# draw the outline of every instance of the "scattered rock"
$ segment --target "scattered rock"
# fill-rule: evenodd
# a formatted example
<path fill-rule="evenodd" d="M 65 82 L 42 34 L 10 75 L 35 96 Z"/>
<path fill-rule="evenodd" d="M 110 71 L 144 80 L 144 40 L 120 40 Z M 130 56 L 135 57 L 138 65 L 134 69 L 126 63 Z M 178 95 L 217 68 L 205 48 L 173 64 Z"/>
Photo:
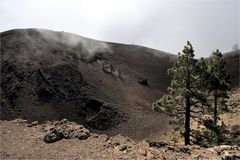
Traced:
<path fill-rule="evenodd" d="M 113 68 L 112 64 L 106 63 L 107 64 L 103 64 L 103 68 L 102 68 L 104 72 L 111 74 L 113 74 L 114 70 L 114 66 Z"/>
<path fill-rule="evenodd" d="M 117 146 L 121 145 L 120 144 L 119 142 L 116 142 L 112 145 Z"/>
<path fill-rule="evenodd" d="M 228 155 L 224 157 L 221 158 L 224 160 L 240 160 L 240 156 L 234 155 Z"/>
<path fill-rule="evenodd" d="M 56 129 L 55 129 L 49 133 L 48 134 L 44 136 L 44 142 L 49 143 L 53 143 L 60 140 L 64 138 L 63 133 L 60 131 Z"/>
<path fill-rule="evenodd" d="M 13 120 L 13 122 L 20 123 L 26 123 L 28 121 L 24 119 L 16 118 L 18 119 Z"/>
<path fill-rule="evenodd" d="M 65 118 L 61 120 L 61 121 L 59 122 L 63 124 L 68 122 L 69 121 Z"/>
<path fill-rule="evenodd" d="M 148 143 L 149 143 L 149 147 L 158 147 L 158 148 L 167 146 L 168 144 L 164 142 L 157 142 L 149 140 Z"/>
<path fill-rule="evenodd" d="M 240 152 L 240 148 L 238 146 L 234 145 L 220 145 L 215 147 L 218 152 L 219 152 L 226 150 L 239 150 Z"/>
<path fill-rule="evenodd" d="M 219 156 L 224 160 L 236 160 L 240 159 L 240 148 L 237 146 L 223 145 L 219 145 L 221 146 L 216 146 L 215 149 Z"/>
<path fill-rule="evenodd" d="M 38 121 L 34 121 L 31 123 L 26 125 L 29 127 L 37 126 L 38 125 Z"/>
<path fill-rule="evenodd" d="M 207 150 L 213 153 L 217 151 L 213 148 L 208 148 Z"/>
<path fill-rule="evenodd" d="M 86 140 L 90 135 L 89 136 L 88 132 L 80 132 L 75 136 L 79 139 L 82 140 Z"/>
<path fill-rule="evenodd" d="M 194 157 L 194 160 L 204 160 L 204 157 L 201 155 L 197 155 L 199 156 Z"/>
<path fill-rule="evenodd" d="M 147 154 L 147 159 L 149 160 L 156 159 L 155 155 L 150 151 L 148 151 Z"/>
<path fill-rule="evenodd" d="M 240 153 L 233 152 L 227 151 L 222 151 L 222 154 L 221 152 L 220 157 L 224 160 L 240 160 Z"/>
<path fill-rule="evenodd" d="M 38 125 L 38 121 L 34 121 L 30 124 L 32 124 L 32 126 L 34 126 Z"/>
<path fill-rule="evenodd" d="M 60 121 L 55 121 L 54 120 L 53 125 L 59 125 L 60 123 Z"/>
<path fill-rule="evenodd" d="M 191 154 L 191 150 L 189 148 L 185 147 L 181 147 L 179 148 L 180 152 L 181 152 L 189 154 Z"/>
<path fill-rule="evenodd" d="M 126 150 L 128 146 L 127 145 L 123 145 L 119 147 L 119 151 L 125 151 Z"/>
<path fill-rule="evenodd" d="M 139 149 L 139 151 L 140 155 L 145 156 L 147 156 L 147 151 L 143 149 Z"/>
<path fill-rule="evenodd" d="M 28 127 L 33 127 L 32 124 L 27 124 Z"/>
<path fill-rule="evenodd" d="M 94 133 L 92 137 L 95 138 L 99 138 L 99 135 L 95 134 Z"/>
<path fill-rule="evenodd" d="M 105 142 L 108 142 L 110 139 L 110 137 L 106 135 Z"/>
<path fill-rule="evenodd" d="M 49 128 L 49 129 L 48 133 L 44 136 L 44 141 L 47 143 L 51 143 L 55 142 L 64 138 L 65 139 L 77 138 L 80 140 L 86 140 L 90 135 L 90 134 L 89 130 L 85 128 L 81 125 L 78 124 L 74 122 L 68 122 L 67 118 L 57 122 L 52 123 L 55 125 L 47 128 Z"/>
<path fill-rule="evenodd" d="M 184 153 L 191 154 L 191 151 L 189 147 L 183 146 L 168 146 L 168 149 L 173 151 L 176 152 L 180 152 Z"/>
<path fill-rule="evenodd" d="M 190 148 L 193 149 L 199 149 L 202 148 L 198 145 L 191 145 Z"/>

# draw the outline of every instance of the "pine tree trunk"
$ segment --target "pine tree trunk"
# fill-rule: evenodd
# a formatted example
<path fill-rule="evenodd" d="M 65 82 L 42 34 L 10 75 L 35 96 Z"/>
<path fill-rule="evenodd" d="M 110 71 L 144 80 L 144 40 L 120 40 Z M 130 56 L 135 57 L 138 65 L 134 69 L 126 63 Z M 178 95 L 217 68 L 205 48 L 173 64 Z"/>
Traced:
<path fill-rule="evenodd" d="M 217 90 L 215 90 L 214 97 L 214 125 L 218 124 L 217 123 L 218 118 L 217 117 L 217 108 L 218 110 L 217 105 Z"/>
<path fill-rule="evenodd" d="M 188 97 L 186 97 L 186 106 L 185 121 L 185 134 L 184 132 L 185 145 L 189 145 L 190 143 L 190 98 Z"/>

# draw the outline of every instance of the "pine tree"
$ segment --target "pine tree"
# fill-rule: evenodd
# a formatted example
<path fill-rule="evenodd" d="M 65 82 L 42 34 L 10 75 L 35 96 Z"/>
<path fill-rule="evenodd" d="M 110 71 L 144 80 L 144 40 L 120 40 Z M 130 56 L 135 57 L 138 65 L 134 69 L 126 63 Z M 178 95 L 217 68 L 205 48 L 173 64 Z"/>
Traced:
<path fill-rule="evenodd" d="M 218 118 L 219 120 L 218 113 L 219 108 L 220 106 L 222 110 L 225 106 L 226 108 L 226 99 L 228 98 L 227 93 L 230 89 L 230 77 L 227 75 L 226 70 L 226 61 L 223 56 L 221 52 L 218 50 L 215 51 L 207 64 L 208 66 L 207 72 L 207 76 L 206 83 L 208 83 L 206 86 L 212 94 L 214 107 L 213 112 L 213 119 L 214 125 L 217 125 Z M 220 104 L 222 105 L 217 105 Z"/>
<path fill-rule="evenodd" d="M 191 114 L 192 112 L 196 113 L 196 109 L 194 110 L 193 108 L 199 107 L 207 104 L 207 97 L 204 89 L 202 85 L 203 81 L 202 76 L 202 67 L 194 57 L 194 51 L 192 46 L 190 42 L 187 42 L 187 46 L 184 47 L 183 54 L 179 53 L 178 59 L 175 63 L 173 67 L 169 70 L 169 74 L 172 78 L 171 85 L 168 89 L 169 94 L 164 96 L 159 100 L 152 105 L 154 109 L 169 113 L 176 116 L 183 115 L 184 117 L 184 135 L 185 145 L 190 144 L 190 132 L 191 134 L 190 121 L 192 116 Z"/>

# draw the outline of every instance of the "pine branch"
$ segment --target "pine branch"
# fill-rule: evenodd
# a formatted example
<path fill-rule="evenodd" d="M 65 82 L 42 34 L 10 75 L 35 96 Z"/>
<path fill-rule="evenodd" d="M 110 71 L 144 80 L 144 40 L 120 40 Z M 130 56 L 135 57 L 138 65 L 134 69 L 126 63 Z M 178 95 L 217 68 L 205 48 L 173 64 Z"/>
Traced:
<path fill-rule="evenodd" d="M 199 101 L 194 101 L 196 102 L 191 102 L 191 106 L 195 106 L 193 105 L 200 103 Z"/>

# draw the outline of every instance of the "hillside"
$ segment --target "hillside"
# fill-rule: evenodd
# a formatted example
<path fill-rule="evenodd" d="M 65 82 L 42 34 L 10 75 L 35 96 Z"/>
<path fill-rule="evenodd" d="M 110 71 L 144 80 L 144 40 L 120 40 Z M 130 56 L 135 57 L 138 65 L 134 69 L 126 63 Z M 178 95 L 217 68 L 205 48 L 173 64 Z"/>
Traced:
<path fill-rule="evenodd" d="M 17 118 L 21 118 L 26 119 L 31 122 L 36 120 L 40 122 L 44 122 L 48 120 L 60 120 L 67 117 L 70 121 L 80 122 L 92 129 L 98 131 L 103 131 L 109 134 L 115 134 L 120 133 L 131 137 L 135 139 L 141 139 L 147 137 L 157 138 L 167 126 L 167 121 L 163 120 L 166 116 L 157 114 L 152 111 L 151 106 L 152 102 L 157 99 L 165 92 L 170 80 L 167 74 L 167 69 L 171 67 L 176 56 L 166 53 L 141 46 L 102 42 L 63 32 L 55 32 L 47 30 L 28 29 L 26 30 L 13 30 L 1 33 L 1 95 L 1 119 L 5 119 L 9 120 Z"/>
<path fill-rule="evenodd" d="M 211 159 L 219 159 L 224 155 L 219 155 L 221 147 L 207 149 L 196 147 L 185 148 L 162 142 L 170 137 L 169 117 L 163 114 L 155 113 L 152 109 L 152 103 L 164 94 L 170 83 L 170 78 L 167 74 L 167 70 L 172 66 L 178 56 L 141 46 L 99 41 L 69 33 L 38 29 L 18 29 L 4 32 L 0 34 L 1 64 L 1 140 L 0 157 L 8 159 L 17 158 L 29 159 L 40 158 L 75 158 L 84 159 L 88 158 L 95 159 L 134 159 L 141 158 L 154 159 L 195 158 L 205 158 L 212 155 Z M 239 50 L 223 54 L 227 61 L 227 71 L 231 77 L 233 89 L 239 87 Z M 238 110 L 223 115 L 230 133 L 233 133 L 231 127 L 239 122 L 239 95 L 239 89 L 232 92 L 229 104 Z M 51 144 L 44 143 L 43 139 L 51 142 L 51 132 L 55 132 L 56 138 L 61 141 Z M 236 149 L 230 148 L 228 152 L 235 153 Z M 153 143 L 146 141 L 151 139 Z M 85 146 L 90 146 L 88 150 Z"/>
<path fill-rule="evenodd" d="M 1 119 L 6 120 L 11 120 L 17 118 L 27 119 L 29 122 L 36 121 L 43 123 L 50 120 L 59 120 L 66 118 L 71 121 L 80 122 L 93 131 L 114 135 L 120 133 L 131 138 L 140 140 L 145 138 L 160 139 L 162 134 L 167 130 L 168 126 L 167 116 L 152 112 L 151 106 L 153 102 L 163 95 L 170 83 L 170 79 L 167 74 L 167 69 L 173 65 L 176 56 L 171 54 L 136 45 L 131 45 L 103 42 L 64 32 L 56 32 L 48 30 L 32 29 L 12 30 L 1 33 Z M 228 65 L 228 72 L 231 74 L 234 87 L 239 87 L 239 53 L 226 53 Z"/>

